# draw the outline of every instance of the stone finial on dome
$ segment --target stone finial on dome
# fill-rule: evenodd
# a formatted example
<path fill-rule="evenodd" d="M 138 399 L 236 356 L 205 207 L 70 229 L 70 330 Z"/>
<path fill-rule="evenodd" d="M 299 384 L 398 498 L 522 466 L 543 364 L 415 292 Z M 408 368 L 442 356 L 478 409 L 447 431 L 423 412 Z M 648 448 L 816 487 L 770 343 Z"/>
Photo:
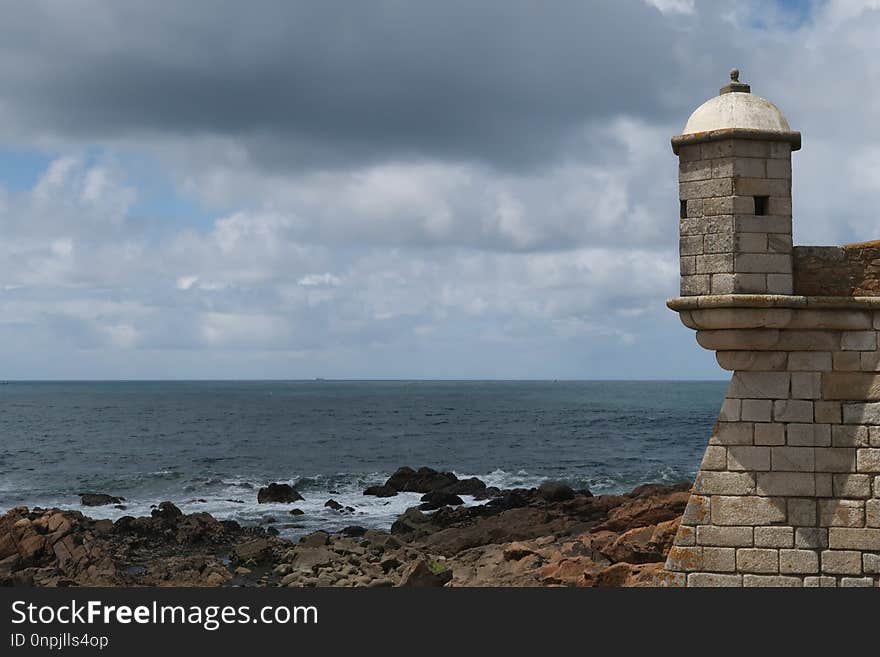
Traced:
<path fill-rule="evenodd" d="M 720 94 L 733 93 L 731 92 L 744 93 L 750 93 L 750 85 L 739 81 L 740 70 L 734 67 L 730 72 L 730 83 L 724 86 L 720 90 Z"/>

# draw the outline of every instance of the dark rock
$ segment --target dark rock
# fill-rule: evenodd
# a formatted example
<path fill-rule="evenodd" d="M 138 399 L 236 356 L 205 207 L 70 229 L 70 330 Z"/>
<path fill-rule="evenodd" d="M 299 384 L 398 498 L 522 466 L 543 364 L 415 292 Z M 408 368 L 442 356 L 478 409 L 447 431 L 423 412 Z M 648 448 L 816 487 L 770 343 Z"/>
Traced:
<path fill-rule="evenodd" d="M 546 481 L 538 487 L 537 491 L 539 496 L 546 501 L 551 502 L 557 502 L 569 500 L 574 498 L 574 492 L 572 488 L 563 482 L 553 481 Z"/>
<path fill-rule="evenodd" d="M 414 492 L 425 493 L 446 488 L 458 482 L 458 478 L 452 473 L 443 473 L 424 466 L 417 471 L 405 466 L 400 468 L 387 480 L 385 485 L 391 487 L 400 492 Z"/>
<path fill-rule="evenodd" d="M 274 527 L 268 527 L 266 530 L 267 534 L 273 536 L 277 536 L 280 534 L 279 530 Z"/>
<path fill-rule="evenodd" d="M 125 498 L 99 493 L 80 493 L 81 501 L 82 506 L 101 506 L 114 504 L 118 504 L 125 501 Z"/>
<path fill-rule="evenodd" d="M 371 486 L 364 490 L 363 495 L 375 496 L 382 498 L 397 496 L 398 492 L 394 487 L 385 484 L 383 485 L 377 485 Z"/>
<path fill-rule="evenodd" d="M 305 512 L 298 508 L 294 508 L 287 512 L 291 515 L 297 516 L 300 515 L 304 515 Z"/>
<path fill-rule="evenodd" d="M 459 480 L 441 490 L 445 492 L 457 495 L 467 495 L 476 496 L 481 494 L 485 491 L 487 487 L 485 483 L 476 477 Z"/>
<path fill-rule="evenodd" d="M 236 545 L 233 550 L 233 557 L 235 561 L 242 562 L 253 561 L 258 562 L 264 559 L 268 556 L 270 549 L 270 545 L 268 540 L 264 538 L 256 538 Z"/>
<path fill-rule="evenodd" d="M 503 493 L 503 491 L 497 487 L 491 486 L 493 487 L 488 487 L 483 490 L 479 492 L 474 494 L 474 499 L 480 501 L 497 497 L 501 496 Z"/>
<path fill-rule="evenodd" d="M 429 561 L 423 558 L 412 563 L 403 571 L 398 587 L 442 587 L 452 579 L 453 575 L 452 571 L 439 562 L 433 561 Z"/>
<path fill-rule="evenodd" d="M 330 499 L 325 502 L 324 507 L 332 509 L 338 511 L 343 509 L 343 506 L 338 502 L 332 499 Z"/>
<path fill-rule="evenodd" d="M 264 516 L 262 520 L 263 524 L 273 524 L 277 522 L 276 518 L 272 516 Z"/>
<path fill-rule="evenodd" d="M 151 517 L 169 521 L 173 520 L 183 515 L 182 511 L 170 501 L 164 501 L 159 504 L 157 508 L 151 510 Z"/>
<path fill-rule="evenodd" d="M 299 544 L 305 547 L 318 547 L 327 545 L 329 542 L 329 534 L 324 531 L 317 531 L 305 536 L 300 539 Z"/>
<path fill-rule="evenodd" d="M 260 488 L 258 492 L 258 503 L 280 503 L 293 502 L 303 500 L 302 496 L 292 487 L 287 484 L 270 483 L 267 487 Z"/>
<path fill-rule="evenodd" d="M 349 526 L 342 529 L 341 533 L 346 536 L 351 537 L 358 537 L 363 536 L 366 532 L 366 528 L 359 526 L 355 525 L 353 526 Z"/>
<path fill-rule="evenodd" d="M 418 506 L 420 510 L 434 510 L 446 505 L 458 506 L 463 504 L 463 500 L 457 495 L 443 491 L 433 491 L 424 495 L 420 500 L 424 503 Z"/>

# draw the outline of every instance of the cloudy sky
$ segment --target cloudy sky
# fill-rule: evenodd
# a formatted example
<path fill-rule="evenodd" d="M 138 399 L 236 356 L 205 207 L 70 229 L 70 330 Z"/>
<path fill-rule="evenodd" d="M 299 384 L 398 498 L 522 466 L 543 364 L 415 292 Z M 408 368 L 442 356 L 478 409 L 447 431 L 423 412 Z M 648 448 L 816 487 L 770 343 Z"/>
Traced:
<path fill-rule="evenodd" d="M 669 143 L 695 107 L 715 94 L 734 65 L 757 94 L 773 100 L 804 135 L 804 149 L 794 156 L 795 243 L 841 243 L 880 237 L 880 39 L 880 0 L 713 0 L 469 1 L 173 2 L 0 0 L 0 378 L 714 378 L 724 375 L 663 302 L 677 291 L 677 167 Z"/>

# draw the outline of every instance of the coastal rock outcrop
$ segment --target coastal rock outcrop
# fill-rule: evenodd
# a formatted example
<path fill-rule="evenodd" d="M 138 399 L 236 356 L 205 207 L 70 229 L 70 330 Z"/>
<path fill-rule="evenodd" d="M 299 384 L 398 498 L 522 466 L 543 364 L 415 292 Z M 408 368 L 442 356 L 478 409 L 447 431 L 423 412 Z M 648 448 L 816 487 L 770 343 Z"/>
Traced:
<path fill-rule="evenodd" d="M 206 513 L 184 514 L 171 502 L 160 503 L 149 517 L 123 517 L 116 521 L 91 519 L 76 511 L 17 507 L 0 516 L 0 585 L 47 586 L 360 586 L 646 586 L 658 579 L 689 495 L 687 485 L 671 486 L 641 486 L 628 494 L 592 496 L 575 491 L 570 498 L 552 502 L 537 489 L 508 490 L 481 506 L 444 506 L 428 514 L 414 507 L 401 514 L 389 532 L 352 525 L 337 533 L 317 530 L 294 543 L 258 526 L 244 527 L 233 521 L 219 521 Z M 436 491 L 425 495 L 437 499 Z"/>
<path fill-rule="evenodd" d="M 119 504 L 125 501 L 125 498 L 101 493 L 81 493 L 80 496 L 82 506 L 101 506 L 115 504 Z"/>
<path fill-rule="evenodd" d="M 285 503 L 303 500 L 303 498 L 293 487 L 288 484 L 270 483 L 269 485 L 258 490 L 258 503 Z"/>

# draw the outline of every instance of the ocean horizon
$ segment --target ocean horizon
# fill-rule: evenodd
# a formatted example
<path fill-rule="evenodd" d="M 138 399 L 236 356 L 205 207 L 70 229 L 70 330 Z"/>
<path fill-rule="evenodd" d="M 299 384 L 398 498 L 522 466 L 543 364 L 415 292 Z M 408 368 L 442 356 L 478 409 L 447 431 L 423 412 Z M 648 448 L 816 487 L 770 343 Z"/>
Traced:
<path fill-rule="evenodd" d="M 421 380 L 312 380 L 278 381 L 6 381 L 0 388 L 0 431 L 6 437 L 0 451 L 0 508 L 21 505 L 78 509 L 93 517 L 117 518 L 126 515 L 148 515 L 152 506 L 169 499 L 186 512 L 206 511 L 215 516 L 255 524 L 273 522 L 284 534 L 295 536 L 319 528 L 337 529 L 352 524 L 387 529 L 400 512 L 419 502 L 415 493 L 384 499 L 362 495 L 365 487 L 381 483 L 399 466 L 427 466 L 479 479 L 499 488 L 531 487 L 551 478 L 599 493 L 622 493 L 642 483 L 692 481 L 727 385 L 726 381 Z M 291 483 L 306 499 L 295 504 L 256 504 L 257 489 L 271 482 Z M 126 498 L 122 506 L 81 507 L 79 493 L 98 492 Z M 355 511 L 341 514 L 323 506 L 331 498 Z M 293 506 L 305 513 L 294 518 L 288 514 Z"/>

